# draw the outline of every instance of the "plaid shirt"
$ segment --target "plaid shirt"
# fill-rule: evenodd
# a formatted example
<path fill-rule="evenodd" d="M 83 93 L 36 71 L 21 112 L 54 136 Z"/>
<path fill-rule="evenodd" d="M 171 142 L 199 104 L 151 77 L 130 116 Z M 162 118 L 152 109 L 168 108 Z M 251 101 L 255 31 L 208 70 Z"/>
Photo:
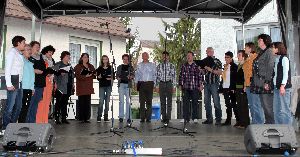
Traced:
<path fill-rule="evenodd" d="M 204 72 L 200 70 L 199 70 L 198 66 L 194 63 L 193 62 L 190 66 L 187 62 L 186 64 L 182 65 L 179 76 L 179 85 L 182 86 L 182 89 L 194 90 L 199 88 L 203 83 L 203 76 Z"/>
<path fill-rule="evenodd" d="M 211 73 L 213 72 L 208 72 L 208 70 L 205 75 L 205 84 L 209 84 L 220 83 L 220 76 L 216 74 Z M 212 68 L 214 70 L 221 70 L 222 68 L 222 62 L 218 59 L 214 57 L 213 56 L 215 64 Z"/>
<path fill-rule="evenodd" d="M 171 63 L 169 62 L 165 62 L 167 63 L 162 63 L 157 66 L 157 83 L 162 82 L 164 82 L 171 81 L 174 86 L 176 83 L 176 70 L 175 66 Z"/>

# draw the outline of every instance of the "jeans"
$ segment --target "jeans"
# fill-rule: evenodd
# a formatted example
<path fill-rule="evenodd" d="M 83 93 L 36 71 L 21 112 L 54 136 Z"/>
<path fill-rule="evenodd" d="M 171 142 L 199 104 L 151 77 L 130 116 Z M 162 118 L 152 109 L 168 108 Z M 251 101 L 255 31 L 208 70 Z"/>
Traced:
<path fill-rule="evenodd" d="M 100 101 L 99 99 L 98 114 L 98 118 L 101 118 L 102 116 L 103 110 L 103 106 L 105 100 L 105 106 L 104 115 L 108 116 L 106 115 L 108 115 L 109 107 L 109 103 L 112 90 L 112 87 L 110 86 L 106 87 L 100 87 L 99 91 L 99 95 Z"/>
<path fill-rule="evenodd" d="M 16 123 L 18 119 L 22 106 L 23 89 L 17 89 L 13 91 L 7 91 L 7 99 L 6 106 L 4 110 L 3 117 L 3 124 L 2 129 L 6 129 L 6 128 L 9 123 Z"/>
<path fill-rule="evenodd" d="M 128 84 L 122 83 L 120 83 L 120 85 L 118 89 L 119 95 L 119 118 L 125 119 L 124 118 L 124 98 L 125 96 L 126 104 L 126 113 L 125 115 L 126 119 L 132 119 L 131 108 L 129 100 L 130 99 L 129 95 L 129 91 Z"/>
<path fill-rule="evenodd" d="M 212 112 L 211 97 L 212 95 L 215 111 L 216 121 L 220 122 L 222 118 L 222 112 L 220 102 L 220 98 L 218 90 L 219 86 L 218 82 L 213 84 L 205 84 L 204 87 L 204 100 L 206 113 L 206 117 L 208 121 L 213 121 Z"/>
<path fill-rule="evenodd" d="M 32 96 L 28 110 L 27 114 L 26 123 L 35 123 L 36 121 L 36 115 L 38 107 L 39 102 L 41 101 L 43 96 L 43 92 L 44 88 L 36 87 L 35 88 L 34 95 Z"/>
<path fill-rule="evenodd" d="M 249 108 L 252 120 L 251 124 L 264 124 L 264 120 L 265 121 L 263 109 L 262 110 L 260 99 L 258 94 L 251 93 L 250 91 L 250 87 L 247 87 L 246 90 L 248 102 L 249 104 Z"/>
<path fill-rule="evenodd" d="M 286 89 L 286 92 L 284 96 L 280 95 L 280 91 L 275 87 L 274 92 L 273 104 L 273 108 L 274 114 L 275 124 L 287 124 L 292 125 L 293 119 L 292 113 L 291 110 L 291 88 Z"/>

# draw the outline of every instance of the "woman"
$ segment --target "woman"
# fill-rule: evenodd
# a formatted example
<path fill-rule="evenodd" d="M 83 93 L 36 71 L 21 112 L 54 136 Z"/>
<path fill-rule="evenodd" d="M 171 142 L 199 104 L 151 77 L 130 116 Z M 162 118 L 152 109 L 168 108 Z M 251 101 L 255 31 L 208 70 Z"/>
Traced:
<path fill-rule="evenodd" d="M 23 96 L 22 101 L 22 105 L 23 103 L 21 110 L 18 120 L 19 123 L 25 123 L 29 105 L 31 100 L 31 98 L 34 93 L 34 84 L 35 76 L 34 72 L 33 63 L 29 61 L 29 59 L 31 55 L 31 49 L 30 45 L 26 44 L 25 49 L 23 52 L 24 60 L 23 76 L 22 81 Z"/>
<path fill-rule="evenodd" d="M 247 97 L 246 93 L 244 90 L 244 83 L 245 81 L 244 76 L 243 65 L 248 56 L 247 55 L 244 50 L 239 50 L 238 53 L 238 63 L 239 61 L 237 72 L 236 87 L 236 91 L 237 109 L 239 117 L 239 121 L 236 126 L 236 127 L 245 129 L 250 123 L 249 113 Z"/>
<path fill-rule="evenodd" d="M 271 47 L 273 53 L 276 57 L 275 62 L 274 72 L 275 74 L 273 79 L 274 87 L 274 94 L 273 105 L 275 124 L 287 124 L 292 125 L 293 119 L 291 108 L 291 86 L 292 88 L 291 79 L 291 71 L 290 64 L 289 60 L 287 56 L 287 51 L 283 43 L 279 42 L 274 42 Z"/>
<path fill-rule="evenodd" d="M 66 120 L 67 116 L 67 110 L 68 100 L 70 96 L 74 94 L 74 76 L 73 69 L 70 63 L 70 53 L 67 51 L 63 51 L 60 57 L 61 61 L 55 64 L 53 68 L 55 70 L 59 73 L 58 74 L 54 76 L 55 87 L 54 88 L 56 89 L 55 94 L 56 101 L 55 106 L 54 112 L 55 118 L 55 123 L 57 124 L 61 124 L 61 123 L 65 124 L 69 124 L 70 123 Z M 61 117 L 61 122 L 60 120 Z"/>
<path fill-rule="evenodd" d="M 36 117 L 36 123 L 48 123 L 49 108 L 52 97 L 53 83 L 53 74 L 48 74 L 50 73 L 45 72 L 46 78 L 46 85 L 43 92 L 43 96 L 41 101 L 39 102 Z M 44 47 L 41 52 L 44 60 L 45 62 L 46 68 L 53 67 L 55 63 L 52 57 L 53 53 L 54 55 L 55 49 L 52 47 L 54 46 L 49 45 L 49 46 Z"/>
<path fill-rule="evenodd" d="M 103 106 L 105 100 L 104 120 L 104 122 L 109 122 L 108 116 L 109 106 L 110 97 L 112 89 L 113 70 L 109 62 L 109 60 L 108 56 L 104 55 L 103 55 L 101 59 L 101 64 L 96 70 L 97 79 L 99 82 L 99 99 L 100 97 L 98 111 L 97 122 L 101 122 L 101 119 L 103 111 Z"/>
<path fill-rule="evenodd" d="M 245 44 L 245 52 L 248 56 L 243 65 L 244 77 L 245 80 L 244 85 L 244 91 L 246 92 L 247 96 L 248 103 L 251 116 L 252 119 L 251 124 L 263 124 L 265 120 L 264 119 L 264 115 L 263 110 L 261 106 L 260 99 L 258 94 L 252 93 L 250 91 L 250 84 L 253 72 L 253 61 L 257 56 L 255 44 L 253 42 L 249 42 Z"/>
<path fill-rule="evenodd" d="M 275 58 L 270 47 L 272 41 L 270 36 L 265 34 L 262 34 L 258 36 L 258 46 L 259 46 L 261 50 L 259 54 L 253 62 L 253 75 L 251 83 L 251 92 L 257 94 L 259 94 L 260 99 L 262 108 L 263 108 L 265 117 L 265 123 L 268 124 L 274 124 L 273 102 L 273 84 L 272 84 L 274 64 Z"/>
<path fill-rule="evenodd" d="M 93 73 L 95 69 L 93 65 L 89 63 L 89 56 L 87 53 L 83 53 L 80 58 L 78 63 L 74 68 L 76 80 L 76 94 L 78 97 L 79 106 L 78 107 L 78 120 L 82 121 L 84 123 L 89 123 L 91 107 L 91 94 L 94 94 L 93 81 L 94 77 Z"/>

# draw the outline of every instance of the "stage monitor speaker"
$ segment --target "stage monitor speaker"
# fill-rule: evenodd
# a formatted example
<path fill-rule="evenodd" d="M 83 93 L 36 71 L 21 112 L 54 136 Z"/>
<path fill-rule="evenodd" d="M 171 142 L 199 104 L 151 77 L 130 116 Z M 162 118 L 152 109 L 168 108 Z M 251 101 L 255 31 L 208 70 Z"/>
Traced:
<path fill-rule="evenodd" d="M 246 130 L 244 137 L 244 142 L 247 152 L 251 154 L 276 154 L 288 152 L 289 154 L 293 154 L 297 151 L 298 145 L 294 128 L 290 125 L 265 124 L 252 124 L 254 125 L 249 125 Z"/>
<path fill-rule="evenodd" d="M 4 134 L 3 141 L 3 146 L 6 151 L 13 151 L 17 150 L 27 152 L 47 152 L 53 149 L 53 143 L 55 139 L 55 131 L 51 124 L 46 124 L 26 123 L 10 123 L 7 127 Z"/>

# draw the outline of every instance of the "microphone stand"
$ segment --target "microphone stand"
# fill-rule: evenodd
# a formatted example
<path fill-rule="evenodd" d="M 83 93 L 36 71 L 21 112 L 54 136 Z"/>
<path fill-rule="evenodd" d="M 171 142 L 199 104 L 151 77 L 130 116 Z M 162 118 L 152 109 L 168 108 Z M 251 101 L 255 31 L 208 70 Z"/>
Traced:
<path fill-rule="evenodd" d="M 112 99 L 111 103 L 112 101 L 111 110 L 112 115 L 111 122 L 111 127 L 108 131 L 102 132 L 105 133 L 113 133 L 113 137 L 115 135 L 117 135 L 121 137 L 123 136 L 120 134 L 124 132 L 118 130 L 116 130 L 121 128 L 115 128 L 114 125 L 114 111 L 113 113 L 114 105 L 114 98 L 112 94 L 111 95 Z M 107 30 L 108 28 L 108 34 L 110 45 L 110 53 L 111 53 L 113 58 L 111 64 L 112 62 L 111 69 L 111 88 L 112 88 L 114 80 L 114 68 L 112 67 L 115 67 L 115 61 L 113 52 L 112 48 L 112 44 L 109 28 L 109 23 L 107 22 L 105 23 Z M 102 133 L 98 133 L 96 134 L 100 134 Z"/>

